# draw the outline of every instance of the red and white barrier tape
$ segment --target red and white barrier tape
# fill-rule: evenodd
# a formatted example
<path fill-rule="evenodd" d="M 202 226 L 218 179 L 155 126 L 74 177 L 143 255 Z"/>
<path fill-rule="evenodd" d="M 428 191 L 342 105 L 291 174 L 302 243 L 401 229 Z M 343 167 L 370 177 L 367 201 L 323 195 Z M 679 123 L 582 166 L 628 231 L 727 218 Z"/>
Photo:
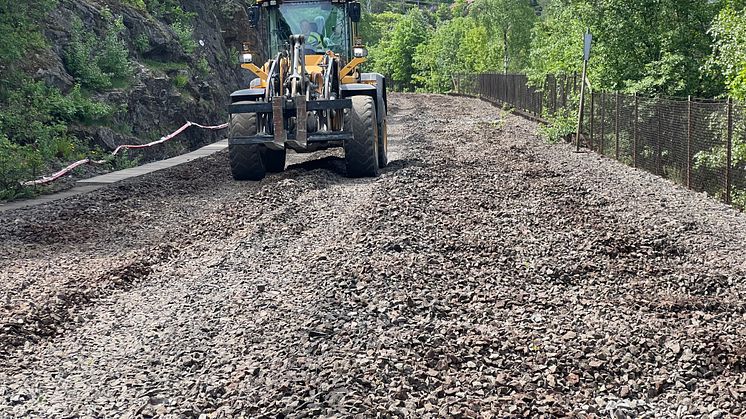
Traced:
<path fill-rule="evenodd" d="M 227 123 L 214 126 L 206 126 L 188 121 L 182 127 L 170 134 L 148 144 L 136 145 L 119 145 L 111 154 L 112 157 L 117 155 L 123 149 L 139 149 L 151 147 L 168 141 L 176 137 L 192 126 L 204 129 L 213 130 L 221 130 L 226 128 L 230 125 Z M 76 168 L 85 164 L 105 164 L 108 160 L 94 160 L 87 158 L 71 164 L 50 176 L 46 176 L 36 180 L 23 182 L 22 186 L 31 186 L 44 184 L 52 182 L 64 176 Z"/>

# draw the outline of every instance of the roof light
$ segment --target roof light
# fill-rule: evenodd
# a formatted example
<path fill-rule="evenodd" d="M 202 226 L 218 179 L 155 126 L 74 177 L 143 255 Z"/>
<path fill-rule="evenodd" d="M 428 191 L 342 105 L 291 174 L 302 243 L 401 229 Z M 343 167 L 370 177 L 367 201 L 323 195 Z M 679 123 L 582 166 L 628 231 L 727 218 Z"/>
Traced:
<path fill-rule="evenodd" d="M 354 57 L 359 58 L 363 58 L 368 56 L 368 49 L 362 46 L 357 46 L 353 48 L 353 53 Z"/>

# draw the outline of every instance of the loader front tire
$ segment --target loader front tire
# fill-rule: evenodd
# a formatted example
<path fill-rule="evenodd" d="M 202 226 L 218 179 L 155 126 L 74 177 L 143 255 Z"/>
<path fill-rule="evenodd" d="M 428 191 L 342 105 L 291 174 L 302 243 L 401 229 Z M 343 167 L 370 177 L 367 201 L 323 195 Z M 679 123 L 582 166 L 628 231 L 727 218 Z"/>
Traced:
<path fill-rule="evenodd" d="M 229 144 L 229 156 L 232 175 L 235 180 L 248 180 L 257 181 L 262 179 L 266 176 L 266 171 L 262 158 L 262 148 L 265 146 L 254 144 Z M 256 114 L 236 114 L 231 118 L 229 134 L 229 138 L 246 137 L 256 135 L 257 131 L 257 123 Z"/>
<path fill-rule="evenodd" d="M 347 174 L 351 177 L 375 177 L 379 175 L 378 125 L 376 114 L 375 102 L 373 98 L 366 96 L 352 96 L 352 108 L 349 115 L 353 135 L 353 139 L 345 141 L 344 145 Z"/>
<path fill-rule="evenodd" d="M 382 115 L 385 115 L 382 119 L 378 121 L 378 162 L 380 168 L 385 168 L 388 164 L 388 135 L 387 131 L 386 110 L 385 105 L 383 105 L 383 110 Z"/>
<path fill-rule="evenodd" d="M 272 173 L 276 173 L 283 172 L 285 168 L 287 149 L 279 150 L 273 150 L 265 147 L 265 150 L 263 156 L 263 161 L 266 171 Z"/>

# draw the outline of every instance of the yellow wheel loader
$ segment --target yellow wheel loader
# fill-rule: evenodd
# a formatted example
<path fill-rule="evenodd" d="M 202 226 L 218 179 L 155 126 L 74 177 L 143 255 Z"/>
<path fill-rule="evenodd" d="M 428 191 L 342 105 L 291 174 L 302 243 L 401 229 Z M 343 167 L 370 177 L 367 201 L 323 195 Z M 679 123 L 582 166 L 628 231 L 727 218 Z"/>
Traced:
<path fill-rule="evenodd" d="M 250 51 L 245 45 L 240 56 L 241 67 L 257 75 L 248 89 L 238 90 L 231 95 L 230 115 L 229 152 L 232 175 L 237 180 L 261 180 L 269 172 L 284 171 L 287 149 L 303 153 L 338 147 L 344 148 L 347 175 L 353 177 L 375 177 L 387 163 L 388 144 L 386 122 L 387 107 L 386 80 L 380 73 L 361 73 L 359 66 L 365 62 L 368 52 L 357 34 L 357 26 L 361 16 L 360 2 L 345 0 L 258 0 L 249 10 L 250 21 L 259 34 L 266 34 L 265 51 Z M 260 67 L 253 61 L 258 54 L 270 58 Z"/>

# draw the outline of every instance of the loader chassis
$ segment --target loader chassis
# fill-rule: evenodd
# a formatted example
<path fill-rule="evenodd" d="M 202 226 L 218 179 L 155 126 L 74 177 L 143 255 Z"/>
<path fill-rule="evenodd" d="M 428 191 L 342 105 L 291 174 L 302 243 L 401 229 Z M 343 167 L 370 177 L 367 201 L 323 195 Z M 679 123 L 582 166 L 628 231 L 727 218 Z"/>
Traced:
<path fill-rule="evenodd" d="M 348 176 L 357 177 L 377 176 L 380 168 L 387 164 L 386 100 L 386 79 L 378 73 L 361 73 L 358 68 L 365 60 L 367 50 L 355 36 L 360 15 L 360 5 L 355 1 L 334 0 L 302 1 L 259 0 L 250 11 L 255 25 L 265 29 L 260 31 L 268 34 L 267 47 L 261 54 L 270 58 L 260 67 L 254 64 L 255 51 L 244 50 L 241 56 L 241 66 L 257 75 L 249 88 L 236 91 L 231 96 L 229 146 L 232 174 L 236 180 L 261 180 L 266 173 L 284 170 L 287 149 L 303 153 L 338 147 L 344 148 Z"/>

